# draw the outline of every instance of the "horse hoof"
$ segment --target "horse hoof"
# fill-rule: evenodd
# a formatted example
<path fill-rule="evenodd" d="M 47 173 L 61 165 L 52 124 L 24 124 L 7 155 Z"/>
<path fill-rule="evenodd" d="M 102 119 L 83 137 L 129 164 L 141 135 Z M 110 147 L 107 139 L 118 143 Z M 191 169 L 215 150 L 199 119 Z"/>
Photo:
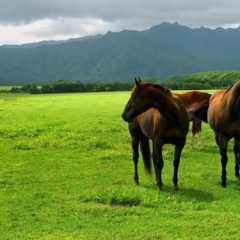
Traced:
<path fill-rule="evenodd" d="M 179 191 L 179 186 L 178 185 L 174 185 L 174 189 L 175 191 Z"/>
<path fill-rule="evenodd" d="M 222 182 L 221 186 L 222 188 L 226 188 L 227 186 L 227 184 L 223 184 Z"/>

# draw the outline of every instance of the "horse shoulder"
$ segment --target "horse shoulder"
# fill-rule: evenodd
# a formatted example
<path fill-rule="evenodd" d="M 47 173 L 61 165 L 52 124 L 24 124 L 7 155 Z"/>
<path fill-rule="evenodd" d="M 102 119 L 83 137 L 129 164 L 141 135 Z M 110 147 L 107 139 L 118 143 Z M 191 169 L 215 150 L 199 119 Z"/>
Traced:
<path fill-rule="evenodd" d="M 210 103 L 215 99 L 221 97 L 222 97 L 225 92 L 225 90 L 220 90 L 212 94 L 212 96 L 210 98 Z"/>
<path fill-rule="evenodd" d="M 188 115 L 186 110 L 186 106 L 183 100 L 179 97 L 175 95 L 173 95 L 173 98 L 175 103 L 176 109 L 179 113 L 179 117 L 188 119 Z"/>
<path fill-rule="evenodd" d="M 213 94 L 210 99 L 208 111 L 208 122 L 211 128 L 216 129 L 217 127 L 220 123 L 222 118 L 223 110 L 223 98 L 225 91 L 226 90 L 220 90 Z"/>

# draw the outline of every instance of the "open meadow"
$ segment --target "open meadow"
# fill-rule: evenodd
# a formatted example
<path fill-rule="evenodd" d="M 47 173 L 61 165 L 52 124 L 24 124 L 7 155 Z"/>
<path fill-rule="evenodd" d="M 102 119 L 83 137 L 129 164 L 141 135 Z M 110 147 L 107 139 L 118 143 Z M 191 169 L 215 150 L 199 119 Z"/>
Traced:
<path fill-rule="evenodd" d="M 121 115 L 126 102 L 129 97 L 130 92 L 110 92 L 102 93 L 52 94 L 44 95 L 14 94 L 4 93 L 0 95 L 0 239 L 110 239 L 230 239 L 238 239 L 239 235 L 240 211 L 239 213 L 240 184 L 234 175 L 234 157 L 232 152 L 233 142 L 229 143 L 228 184 L 226 190 L 220 187 L 221 164 L 218 149 L 215 143 L 213 133 L 207 124 L 203 124 L 202 134 L 205 150 L 199 151 L 196 141 L 195 150 L 190 150 L 190 132 L 182 155 L 179 171 L 179 191 L 174 191 L 172 182 L 173 162 L 173 145 L 164 145 L 164 156 L 165 164 L 163 170 L 164 191 L 158 193 L 154 176 L 150 177 L 145 174 L 141 157 L 139 163 L 140 186 L 134 186 L 131 140 L 126 123 L 122 120 Z"/>

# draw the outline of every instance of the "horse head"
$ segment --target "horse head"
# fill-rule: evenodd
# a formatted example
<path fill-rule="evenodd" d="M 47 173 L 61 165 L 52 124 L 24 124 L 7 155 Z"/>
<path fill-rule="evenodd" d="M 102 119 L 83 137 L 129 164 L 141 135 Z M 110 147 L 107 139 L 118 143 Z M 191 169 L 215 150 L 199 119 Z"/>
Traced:
<path fill-rule="evenodd" d="M 123 117 L 124 121 L 129 122 L 133 121 L 133 119 L 141 113 L 147 110 L 151 107 L 151 104 L 147 97 L 146 97 L 147 83 L 143 83 L 140 78 L 135 78 L 135 85 L 132 90 L 131 96 L 126 105 L 122 114 L 122 119 Z"/>

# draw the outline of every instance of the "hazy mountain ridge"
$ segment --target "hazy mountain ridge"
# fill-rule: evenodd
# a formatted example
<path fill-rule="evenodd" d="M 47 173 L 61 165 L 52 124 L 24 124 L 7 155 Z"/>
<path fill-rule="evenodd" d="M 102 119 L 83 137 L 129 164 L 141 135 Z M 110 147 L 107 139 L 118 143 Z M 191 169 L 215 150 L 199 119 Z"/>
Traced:
<path fill-rule="evenodd" d="M 199 28 L 193 29 L 177 24 L 162 23 L 147 30 L 141 31 L 134 31 L 124 30 L 120 32 L 109 32 L 104 35 L 100 35 L 60 42 L 38 43 L 33 44 L 8 47 L 4 46 L 0 46 L 0 82 L 4 85 L 34 83 L 39 84 L 46 83 L 60 79 L 77 80 L 88 82 L 93 81 L 97 82 L 130 81 L 136 76 L 154 78 L 159 80 L 168 78 L 173 75 L 185 75 L 197 72 L 216 70 L 239 70 L 239 58 L 240 50 L 239 46 L 240 38 L 240 28 L 234 29 L 228 29 L 218 28 L 214 30 L 206 28 Z"/>

